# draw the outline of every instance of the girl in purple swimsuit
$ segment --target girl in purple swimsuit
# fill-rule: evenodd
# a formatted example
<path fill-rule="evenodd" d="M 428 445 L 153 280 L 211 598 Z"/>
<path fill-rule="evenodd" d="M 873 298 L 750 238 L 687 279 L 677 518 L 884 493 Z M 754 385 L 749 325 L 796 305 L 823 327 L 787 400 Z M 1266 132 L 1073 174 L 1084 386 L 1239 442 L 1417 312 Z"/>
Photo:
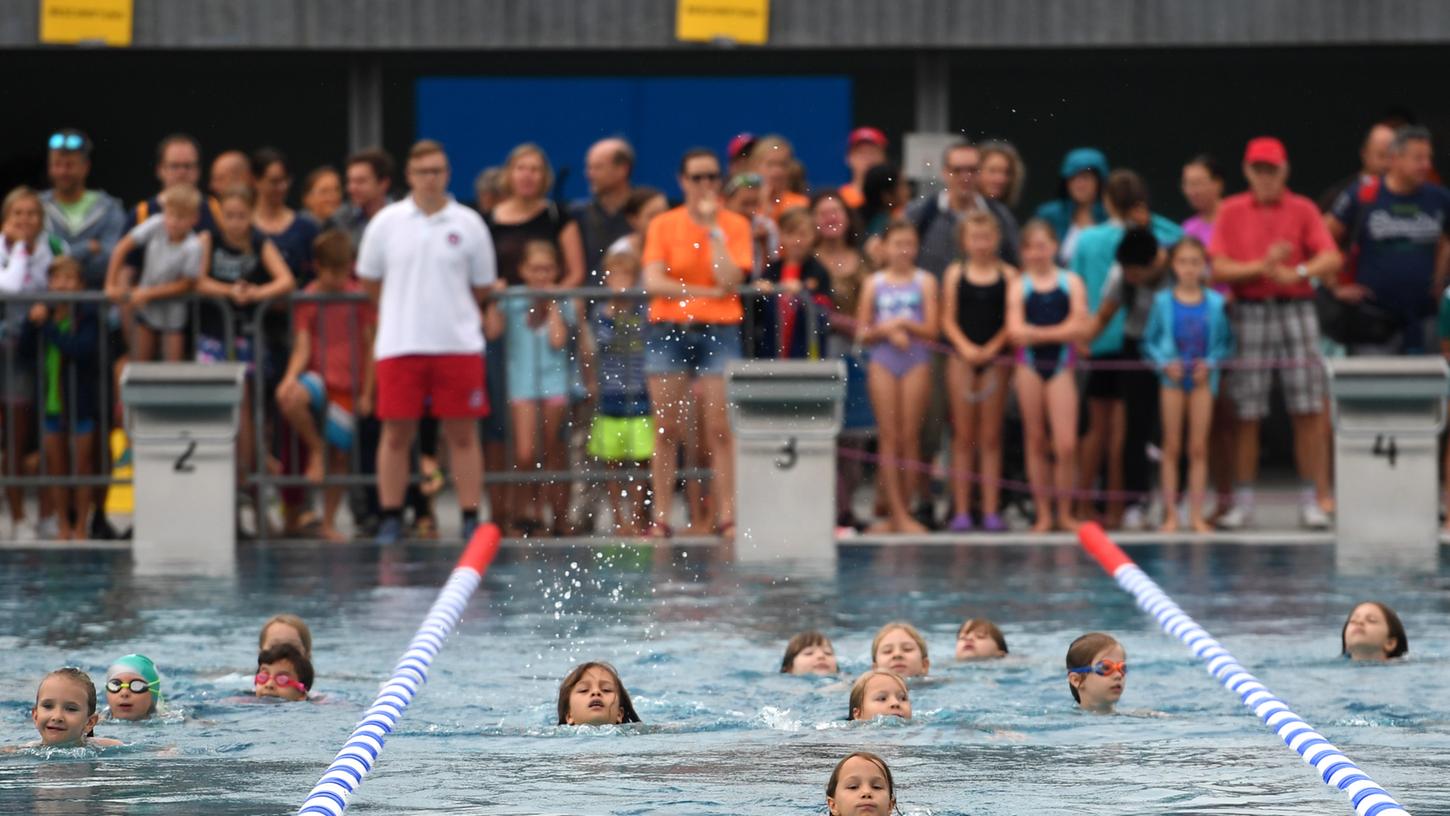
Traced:
<path fill-rule="evenodd" d="M 857 342 L 869 346 L 868 388 L 878 427 L 881 485 L 891 517 L 873 529 L 886 532 L 922 533 L 926 529 L 912 518 L 909 509 L 920 479 L 914 468 L 919 457 L 919 439 L 930 387 L 929 343 L 938 333 L 938 285 L 932 276 L 915 265 L 919 245 L 916 229 L 908 222 L 894 222 L 881 237 L 889 266 L 867 278 L 859 299 Z"/>

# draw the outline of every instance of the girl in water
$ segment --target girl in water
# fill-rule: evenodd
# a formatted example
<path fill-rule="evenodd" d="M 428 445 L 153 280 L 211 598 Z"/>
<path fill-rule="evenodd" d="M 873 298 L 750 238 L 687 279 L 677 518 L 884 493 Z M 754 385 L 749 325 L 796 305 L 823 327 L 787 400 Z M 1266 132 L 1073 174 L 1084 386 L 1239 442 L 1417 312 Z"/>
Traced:
<path fill-rule="evenodd" d="M 875 754 L 863 751 L 849 754 L 836 765 L 826 785 L 826 801 L 830 816 L 882 816 L 897 811 L 892 774 L 884 760 Z"/>
<path fill-rule="evenodd" d="M 629 695 L 614 668 L 608 663 L 593 661 L 578 665 L 565 677 L 559 688 L 557 710 L 559 725 L 604 725 L 641 722 Z"/>
<path fill-rule="evenodd" d="M 902 621 L 893 621 L 881 627 L 872 642 L 873 668 L 889 670 L 903 677 L 926 676 L 930 665 L 926 641 L 919 631 L 909 623 Z"/>
<path fill-rule="evenodd" d="M 911 720 L 912 712 L 909 692 L 905 680 L 894 672 L 881 669 L 873 669 L 859 677 L 852 686 L 849 698 L 848 721 L 867 721 L 880 717 L 892 716 L 907 720 Z"/>
<path fill-rule="evenodd" d="M 162 703 L 162 695 L 159 674 L 153 661 L 144 655 L 130 653 L 120 658 L 108 669 L 105 687 L 109 719 L 135 721 L 148 719 L 158 714 Z"/>
<path fill-rule="evenodd" d="M 39 685 L 32 711 L 32 719 L 41 739 L 30 746 L 61 747 L 111 747 L 123 744 L 120 740 L 90 736 L 100 717 L 97 711 L 97 696 L 94 684 L 85 672 L 75 667 L 65 667 L 47 674 Z"/>
<path fill-rule="evenodd" d="M 1367 601 L 1359 604 L 1353 609 L 1342 628 L 1341 639 L 1342 655 L 1354 661 L 1386 661 L 1404 656 L 1408 650 L 1408 638 L 1401 619 L 1391 608 L 1377 601 Z"/>
<path fill-rule="evenodd" d="M 780 669 L 781 673 L 797 675 L 809 674 L 824 675 L 833 675 L 839 672 L 838 664 L 831 641 L 821 631 L 809 630 L 796 635 L 788 642 Z"/>
<path fill-rule="evenodd" d="M 1021 230 L 1023 275 L 1009 283 L 1007 301 L 1007 333 L 1018 350 L 1015 382 L 1024 431 L 1028 475 L 1038 516 L 1031 531 L 1041 533 L 1054 528 L 1049 489 L 1053 489 L 1057 513 L 1057 529 L 1073 530 L 1077 523 L 1070 513 L 1075 479 L 1078 406 L 1076 382 L 1072 370 L 1075 363 L 1074 344 L 1081 338 L 1088 319 L 1086 296 L 1080 279 L 1052 263 L 1057 249 L 1055 234 L 1045 221 L 1034 219 Z M 1053 463 L 1049 464 L 1049 441 Z"/>
<path fill-rule="evenodd" d="M 985 660 L 1005 657 L 1008 653 L 1008 647 L 1005 638 L 999 628 L 990 620 L 984 618 L 966 619 L 959 629 L 957 636 L 955 656 L 958 661 L 970 661 Z"/>
<path fill-rule="evenodd" d="M 1112 714 L 1125 688 L 1127 666 L 1124 647 L 1115 639 L 1105 633 L 1094 632 L 1079 636 L 1070 646 L 1066 656 L 1067 680 L 1074 699 L 1082 710 L 1102 714 Z"/>
<path fill-rule="evenodd" d="M 927 529 L 913 518 L 909 510 L 918 480 L 911 468 L 919 457 L 919 439 L 930 387 L 929 342 L 937 337 L 937 284 L 934 278 L 915 264 L 918 247 L 917 230 L 907 222 L 892 222 L 883 237 L 888 266 L 868 278 L 861 293 L 857 317 L 857 343 L 869 345 L 868 389 L 878 425 L 882 486 L 890 518 L 875 528 L 881 532 L 924 533 Z"/>

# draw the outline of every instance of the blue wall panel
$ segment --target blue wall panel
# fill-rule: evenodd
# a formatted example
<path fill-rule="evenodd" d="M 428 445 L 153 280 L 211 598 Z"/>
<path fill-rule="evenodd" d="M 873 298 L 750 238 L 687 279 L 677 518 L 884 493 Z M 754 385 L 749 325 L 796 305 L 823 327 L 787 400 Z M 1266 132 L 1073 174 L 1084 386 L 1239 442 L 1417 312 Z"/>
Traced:
<path fill-rule="evenodd" d="M 584 153 L 594 140 L 616 134 L 629 139 L 639 154 L 635 183 L 655 185 L 678 197 L 675 173 L 680 155 L 689 147 L 707 146 L 722 154 L 729 139 L 739 132 L 778 133 L 790 139 L 814 186 L 835 186 L 847 180 L 843 143 L 852 123 L 852 83 L 846 76 L 758 76 L 727 78 L 646 78 L 618 77 L 516 78 L 439 77 L 419 79 L 416 88 L 416 136 L 437 139 L 446 146 L 453 166 L 452 191 L 461 201 L 473 201 L 472 179 L 485 167 L 500 164 L 515 144 L 537 141 L 548 153 L 569 200 L 588 195 L 583 172 Z"/>

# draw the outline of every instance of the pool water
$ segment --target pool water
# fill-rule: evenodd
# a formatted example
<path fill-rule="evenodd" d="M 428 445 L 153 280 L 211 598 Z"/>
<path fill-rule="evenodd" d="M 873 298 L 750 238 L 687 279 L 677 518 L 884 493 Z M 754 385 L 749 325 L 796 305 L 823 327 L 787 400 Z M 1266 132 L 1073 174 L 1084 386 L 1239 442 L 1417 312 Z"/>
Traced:
<path fill-rule="evenodd" d="M 906 814 L 1350 814 L 1345 804 L 1074 547 L 846 547 L 836 568 L 787 578 L 726 562 L 718 548 L 505 549 L 349 812 L 480 814 L 813 814 L 825 812 L 823 786 L 836 760 L 852 750 L 875 750 L 890 762 Z M 292 814 L 340 746 L 428 609 L 456 556 L 448 549 L 278 546 L 244 546 L 235 580 L 138 579 L 124 553 L 0 552 L 0 708 L 7 745 L 36 738 L 27 714 L 40 676 L 63 663 L 85 666 L 100 683 L 111 658 L 137 650 L 156 658 L 177 717 L 149 724 L 102 724 L 96 731 L 132 744 L 100 755 L 0 754 L 0 814 Z M 1450 559 L 1432 576 L 1338 576 L 1327 546 L 1130 546 L 1130 555 L 1250 669 L 1417 815 L 1450 813 L 1450 635 Z M 881 622 L 911 619 L 928 634 L 932 677 L 912 685 L 913 721 L 846 724 L 847 690 L 839 681 L 778 675 L 783 643 L 797 630 L 816 626 L 830 634 L 850 675 L 867 668 L 870 637 Z M 303 615 L 312 624 L 321 703 L 280 705 L 247 701 L 257 628 L 268 615 L 284 610 Z M 615 662 L 645 724 L 620 728 L 576 729 L 553 725 L 558 681 L 573 664 L 588 658 Z M 1074 712 L 1062 669 L 1067 643 L 1096 628 L 1116 634 L 1126 647 L 1131 669 L 1119 716 L 1099 717 Z M 1340 625 L 1355 600 L 1382 598 L 1401 613 L 1410 634 L 1411 659 L 1394 666 L 1354 666 L 1337 659 Z M 986 615 L 1001 623 L 1013 656 L 988 665 L 953 665 L 954 629 L 964 617 Z"/>

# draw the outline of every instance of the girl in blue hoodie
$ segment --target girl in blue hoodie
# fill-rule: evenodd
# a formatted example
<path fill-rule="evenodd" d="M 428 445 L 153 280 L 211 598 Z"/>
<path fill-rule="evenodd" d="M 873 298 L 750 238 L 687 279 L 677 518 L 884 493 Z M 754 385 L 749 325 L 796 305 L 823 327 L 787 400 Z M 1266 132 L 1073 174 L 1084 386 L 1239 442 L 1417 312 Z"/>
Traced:
<path fill-rule="evenodd" d="M 1169 257 L 1176 284 L 1156 294 L 1141 347 L 1145 358 L 1156 368 L 1161 380 L 1160 402 L 1163 431 L 1162 439 L 1161 484 L 1164 512 L 1161 530 L 1168 533 L 1178 529 L 1177 509 L 1179 458 L 1183 448 L 1185 416 L 1187 420 L 1188 479 L 1190 524 L 1195 533 L 1212 531 L 1202 514 L 1208 474 L 1208 438 L 1212 423 L 1213 402 L 1220 376 L 1219 367 L 1234 351 L 1223 295 L 1204 286 L 1208 258 L 1203 244 L 1193 237 L 1185 237 L 1172 247 Z"/>
<path fill-rule="evenodd" d="M 1094 148 L 1082 147 L 1070 151 L 1065 157 L 1060 169 L 1059 197 L 1039 205 L 1034 217 L 1046 221 L 1060 238 L 1057 261 L 1059 267 L 1068 268 L 1081 230 L 1108 220 L 1108 214 L 1102 202 L 1102 189 L 1109 172 L 1105 154 Z"/>

